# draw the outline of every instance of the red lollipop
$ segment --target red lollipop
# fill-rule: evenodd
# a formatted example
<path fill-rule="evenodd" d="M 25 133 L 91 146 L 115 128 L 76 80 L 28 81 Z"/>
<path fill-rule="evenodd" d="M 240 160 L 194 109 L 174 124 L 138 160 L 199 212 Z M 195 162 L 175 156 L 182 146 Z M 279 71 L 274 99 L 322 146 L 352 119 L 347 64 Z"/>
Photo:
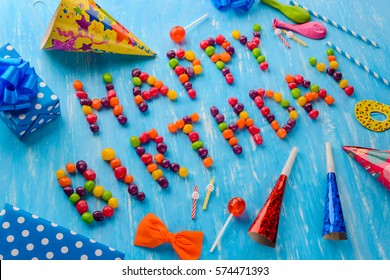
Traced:
<path fill-rule="evenodd" d="M 183 28 L 182 26 L 177 26 L 173 27 L 170 31 L 170 36 L 172 40 L 176 43 L 180 43 L 184 40 L 186 33 L 186 29 L 196 24 L 209 16 L 206 14 L 191 23 Z"/>
<path fill-rule="evenodd" d="M 222 236 L 228 225 L 233 217 L 233 216 L 237 217 L 241 215 L 245 211 L 246 205 L 245 201 L 241 198 L 237 197 L 234 197 L 229 201 L 228 206 L 228 210 L 230 214 L 229 218 L 228 218 L 223 227 L 219 233 L 215 241 L 210 250 L 210 252 L 213 252 L 215 248 Z"/>

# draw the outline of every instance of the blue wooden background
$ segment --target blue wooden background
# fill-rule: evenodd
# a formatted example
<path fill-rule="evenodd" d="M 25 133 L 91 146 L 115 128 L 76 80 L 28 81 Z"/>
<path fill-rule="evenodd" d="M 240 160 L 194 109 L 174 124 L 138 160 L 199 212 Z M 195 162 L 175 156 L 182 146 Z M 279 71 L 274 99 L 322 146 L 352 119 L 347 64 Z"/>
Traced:
<path fill-rule="evenodd" d="M 310 47 L 305 48 L 290 40 L 291 49 L 286 49 L 273 32 L 271 24 L 274 17 L 289 22 L 282 14 L 257 1 L 248 13 L 216 10 L 209 0 L 190 1 L 158 0 L 125 0 L 99 1 L 97 2 L 159 54 L 155 59 L 115 55 L 86 54 L 40 51 L 39 45 L 45 31 L 38 24 L 31 14 L 32 0 L 7 1 L 0 0 L 0 44 L 11 43 L 22 56 L 29 61 L 44 80 L 61 99 L 62 117 L 38 131 L 23 142 L 18 140 L 4 124 L 0 123 L 0 157 L 1 177 L 0 206 L 7 202 L 123 251 L 128 259 L 178 259 L 168 244 L 153 250 L 132 246 L 136 226 L 146 213 L 153 212 L 163 220 L 171 231 L 187 230 L 202 230 L 205 235 L 201 259 L 390 259 L 390 194 L 341 149 L 341 145 L 357 145 L 389 150 L 390 131 L 375 133 L 365 129 L 354 119 L 353 108 L 360 99 L 374 99 L 390 105 L 390 89 L 338 54 L 341 72 L 357 90 L 353 97 L 347 97 L 333 80 L 310 66 L 307 61 L 310 56 L 315 56 L 321 61 L 327 61 L 325 40 L 316 41 L 303 38 Z M 376 49 L 329 25 L 327 38 L 383 75 L 389 77 L 390 55 L 388 29 L 390 3 L 384 0 L 372 1 L 314 1 L 302 0 L 301 3 L 378 42 L 380 48 Z M 55 170 L 63 168 L 67 162 L 83 159 L 98 173 L 98 183 L 111 190 L 121 205 L 112 219 L 101 224 L 92 226 L 84 224 L 56 181 Z M 293 146 L 298 146 L 299 152 L 285 194 L 276 249 L 264 247 L 251 240 L 247 234 L 248 229 L 267 198 Z M 171 186 L 164 191 L 153 180 L 129 143 L 129 138 L 153 127 L 157 128 L 169 145 L 167 157 L 188 167 L 190 173 L 186 180 L 171 172 L 165 172 Z M 201 60 L 205 71 L 193 83 L 199 95 L 195 101 L 191 101 L 168 64 L 165 52 L 177 46 L 169 38 L 169 30 L 176 25 L 185 25 L 205 13 L 210 13 L 208 19 L 189 31 L 183 47 L 194 51 Z M 71 84 L 77 79 L 82 80 L 90 97 L 103 97 L 106 92 L 101 77 L 106 70 L 114 76 L 114 84 L 129 121 L 126 127 L 120 126 L 109 110 L 98 113 L 101 132 L 95 136 L 90 132 Z M 260 87 L 280 91 L 292 102 L 300 114 L 296 128 L 285 140 L 279 140 L 248 96 L 248 90 Z M 325 141 L 332 143 L 341 198 L 348 235 L 348 241 L 334 242 L 321 238 L 326 187 Z M 237 135 L 244 149 L 242 156 L 236 156 L 223 138 L 209 112 L 211 106 L 216 104 L 230 121 L 236 116 L 226 101 L 229 96 L 238 97 L 262 131 L 264 142 L 260 147 L 255 145 L 248 132 L 241 132 Z M 286 73 L 299 74 L 327 89 L 336 99 L 334 106 L 329 107 L 322 101 L 314 105 L 320 112 L 320 117 L 314 121 L 293 100 L 283 78 Z M 179 93 L 179 99 L 174 103 L 165 98 L 159 98 L 149 103 L 149 114 L 141 114 L 133 102 L 131 79 L 131 70 L 136 67 L 153 74 Z M 236 81 L 233 86 L 227 85 L 221 74 L 199 47 L 200 40 L 223 33 L 236 49 L 236 54 L 229 65 Z M 198 112 L 202 119 L 195 127 L 215 161 L 214 167 L 207 171 L 183 134 L 170 135 L 166 124 L 193 112 Z M 114 147 L 117 155 L 135 177 L 135 182 L 148 196 L 142 204 L 128 195 L 126 186 L 116 180 L 108 164 L 101 159 L 100 152 L 105 147 Z M 262 50 L 270 64 L 269 72 L 262 72 L 249 51 L 231 38 L 231 30 L 238 29 L 249 37 L 254 23 L 262 24 Z M 229 214 L 226 207 L 228 201 L 235 196 L 244 197 L 248 208 L 242 217 L 232 220 L 216 251 L 209 253 L 209 249 Z M 196 222 L 191 220 L 191 194 L 196 183 L 199 187 L 202 204 L 205 194 L 205 187 L 214 175 L 216 191 L 212 194 L 207 211 L 202 211 L 199 203 Z M 273 102 L 267 102 L 280 121 L 287 121 L 287 114 Z M 48 26 L 51 16 L 43 7 L 36 7 L 44 26 Z M 105 204 L 89 198 L 90 208 L 101 209 Z M 54 11 L 59 1 L 47 1 L 50 9 Z M 79 175 L 74 181 L 74 185 L 83 183 Z"/>

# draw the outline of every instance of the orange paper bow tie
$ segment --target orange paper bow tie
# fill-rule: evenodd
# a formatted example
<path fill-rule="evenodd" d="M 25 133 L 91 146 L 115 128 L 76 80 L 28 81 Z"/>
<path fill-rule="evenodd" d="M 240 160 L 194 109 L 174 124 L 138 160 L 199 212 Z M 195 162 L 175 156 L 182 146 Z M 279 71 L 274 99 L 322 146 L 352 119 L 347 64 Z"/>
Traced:
<path fill-rule="evenodd" d="M 203 238 L 203 232 L 199 231 L 183 231 L 176 234 L 169 232 L 165 225 L 158 217 L 151 213 L 149 213 L 143 218 L 138 227 L 134 241 L 134 245 L 143 247 L 154 248 L 166 242 L 171 244 L 176 253 L 179 255 L 180 259 L 187 260 L 195 260 L 200 257 Z"/>

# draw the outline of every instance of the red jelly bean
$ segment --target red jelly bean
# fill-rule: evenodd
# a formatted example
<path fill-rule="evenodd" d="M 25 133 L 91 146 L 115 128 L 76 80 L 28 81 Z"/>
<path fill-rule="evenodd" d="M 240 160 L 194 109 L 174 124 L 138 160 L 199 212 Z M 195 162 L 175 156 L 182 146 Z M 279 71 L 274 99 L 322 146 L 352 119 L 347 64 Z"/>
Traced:
<path fill-rule="evenodd" d="M 151 87 L 149 91 L 149 92 L 151 96 L 152 97 L 156 97 L 159 93 L 159 92 L 158 88 L 154 87 Z"/>
<path fill-rule="evenodd" d="M 107 93 L 107 97 L 110 101 L 110 99 L 117 96 L 115 90 L 109 90 Z"/>
<path fill-rule="evenodd" d="M 354 92 L 354 87 L 352 86 L 348 86 L 344 88 L 344 92 L 349 96 L 351 96 Z"/>
<path fill-rule="evenodd" d="M 261 113 L 264 117 L 268 115 L 269 113 L 270 115 L 270 111 L 269 107 L 265 106 L 261 108 Z"/>
<path fill-rule="evenodd" d="M 185 67 L 181 66 L 176 66 L 174 70 L 174 71 L 178 77 L 179 75 L 180 77 L 180 75 L 185 73 Z"/>
<path fill-rule="evenodd" d="M 104 217 L 108 218 L 112 216 L 114 214 L 114 210 L 113 208 L 109 206 L 105 206 L 102 210 L 102 212 L 104 216 Z"/>
<path fill-rule="evenodd" d="M 156 143 L 162 143 L 163 141 L 163 137 L 161 136 L 156 136 L 154 140 Z"/>
<path fill-rule="evenodd" d="M 326 97 L 327 93 L 327 91 L 325 89 L 321 88 L 318 93 L 319 97 L 324 98 Z"/>
<path fill-rule="evenodd" d="M 195 99 L 196 97 L 196 91 L 193 89 L 191 89 L 187 91 L 188 95 L 191 99 Z"/>
<path fill-rule="evenodd" d="M 75 204 L 77 210 L 80 215 L 88 211 L 88 205 L 86 201 L 84 200 L 79 200 L 76 204 L 76 206 Z"/>
<path fill-rule="evenodd" d="M 249 50 L 254 50 L 252 49 L 256 48 L 256 44 L 253 42 L 251 41 L 246 44 L 246 45 Z"/>
<path fill-rule="evenodd" d="M 288 83 L 288 86 L 290 90 L 297 88 L 297 84 L 294 82 L 292 83 Z"/>
<path fill-rule="evenodd" d="M 225 37 L 221 34 L 220 34 L 216 36 L 215 40 L 216 44 L 220 45 L 225 41 Z"/>
<path fill-rule="evenodd" d="M 228 102 L 232 107 L 236 105 L 238 101 L 238 99 L 236 98 L 230 98 L 229 97 Z"/>
<path fill-rule="evenodd" d="M 256 105 L 259 109 L 263 108 L 264 104 L 264 103 L 263 99 L 259 96 L 258 96 L 254 98 L 254 101 Z"/>
<path fill-rule="evenodd" d="M 315 110 L 311 110 L 309 113 L 309 117 L 312 119 L 316 119 L 319 115 L 319 111 Z"/>
<path fill-rule="evenodd" d="M 260 133 L 260 129 L 257 127 L 253 125 L 248 128 L 248 129 L 251 135 L 259 134 Z"/>
<path fill-rule="evenodd" d="M 160 92 L 162 95 L 166 95 L 168 93 L 169 89 L 167 86 L 163 86 L 160 88 Z"/>
<path fill-rule="evenodd" d="M 126 177 L 127 171 L 126 167 L 122 166 L 121 166 L 114 168 L 114 174 L 116 178 L 120 180 L 124 179 L 125 175 Z"/>
<path fill-rule="evenodd" d="M 87 122 L 90 124 L 92 124 L 96 122 L 97 120 L 97 115 L 95 114 L 88 114 L 86 117 Z"/>
<path fill-rule="evenodd" d="M 182 49 L 178 49 L 176 52 L 176 56 L 180 59 L 184 57 L 185 53 L 186 52 Z"/>
<path fill-rule="evenodd" d="M 190 140 L 192 143 L 197 141 L 199 140 L 199 136 L 197 132 L 190 132 L 188 135 Z"/>
<path fill-rule="evenodd" d="M 234 78 L 232 74 L 230 73 L 226 75 L 225 78 L 225 79 L 228 84 L 232 84 L 234 82 Z"/>
<path fill-rule="evenodd" d="M 96 174 L 92 169 L 88 169 L 83 172 L 83 176 L 84 176 L 86 180 L 92 180 L 92 181 L 96 179 Z"/>
<path fill-rule="evenodd" d="M 264 96 L 266 91 L 263 89 L 259 89 L 257 90 L 258 96 L 263 97 Z"/>
<path fill-rule="evenodd" d="M 207 40 L 203 40 L 200 42 L 200 46 L 202 50 L 204 50 L 210 45 L 208 41 Z"/>
<path fill-rule="evenodd" d="M 139 138 L 141 142 L 142 143 L 146 143 L 148 142 L 150 138 L 150 134 L 148 132 L 145 132 L 141 133 L 141 134 Z"/>
<path fill-rule="evenodd" d="M 256 44 L 257 47 L 260 43 L 260 39 L 257 37 L 253 37 L 251 41 L 255 44 Z"/>
<path fill-rule="evenodd" d="M 253 138 L 255 142 L 257 145 L 261 145 L 263 143 L 263 139 L 261 135 L 260 134 L 257 134 L 253 135 Z"/>
<path fill-rule="evenodd" d="M 78 91 L 77 90 L 76 95 L 79 99 L 84 98 L 88 98 L 88 94 L 86 92 L 82 91 Z"/>
<path fill-rule="evenodd" d="M 141 72 L 140 76 L 139 74 L 139 78 L 140 78 L 142 82 L 146 82 L 149 76 L 149 74 L 145 72 Z"/>
<path fill-rule="evenodd" d="M 150 154 L 146 153 L 141 156 L 141 161 L 146 165 L 150 164 L 150 162 L 151 164 L 153 160 L 153 156 Z"/>
<path fill-rule="evenodd" d="M 143 99 L 148 101 L 149 100 L 150 100 L 152 96 L 151 96 L 150 92 L 146 91 L 143 91 L 141 95 Z"/>
<path fill-rule="evenodd" d="M 263 62 L 260 64 L 260 68 L 262 71 L 266 71 L 267 70 L 269 66 L 268 62 Z"/>
<path fill-rule="evenodd" d="M 298 84 L 302 84 L 304 79 L 305 78 L 301 75 L 295 75 L 294 78 L 295 83 Z"/>

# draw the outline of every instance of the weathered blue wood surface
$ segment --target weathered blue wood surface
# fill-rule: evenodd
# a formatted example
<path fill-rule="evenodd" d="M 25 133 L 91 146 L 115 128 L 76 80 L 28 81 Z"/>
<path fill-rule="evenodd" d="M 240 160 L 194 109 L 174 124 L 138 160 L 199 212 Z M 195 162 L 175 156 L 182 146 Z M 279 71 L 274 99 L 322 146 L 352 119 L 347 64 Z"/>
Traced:
<path fill-rule="evenodd" d="M 357 90 L 352 98 L 346 96 L 332 79 L 318 72 L 307 63 L 309 56 L 315 56 L 321 61 L 326 61 L 325 40 L 315 41 L 303 38 L 310 46 L 305 48 L 290 40 L 291 49 L 287 50 L 273 33 L 271 24 L 274 17 L 289 22 L 283 15 L 256 1 L 249 13 L 237 13 L 231 10 L 220 12 L 213 8 L 210 0 L 190 1 L 158 0 L 136 1 L 99 1 L 99 4 L 159 54 L 155 59 L 147 59 L 114 55 L 84 54 L 40 51 L 39 45 L 44 32 L 31 15 L 31 0 L 8 1 L 0 0 L 0 44 L 11 43 L 22 56 L 30 62 L 41 76 L 61 99 L 62 117 L 22 142 L 17 139 L 4 124 L 0 123 L 0 159 L 1 175 L 0 206 L 7 202 L 76 231 L 125 252 L 128 259 L 177 259 L 169 244 L 154 250 L 134 247 L 132 243 L 137 225 L 146 213 L 153 212 L 163 220 L 172 232 L 185 229 L 202 230 L 205 235 L 202 259 L 389 259 L 390 252 L 390 194 L 355 162 L 342 151 L 341 145 L 357 145 L 389 150 L 390 132 L 376 133 L 366 130 L 354 119 L 353 108 L 360 99 L 374 99 L 390 105 L 390 89 L 338 54 L 341 72 Z M 386 77 L 390 78 L 390 38 L 388 34 L 388 19 L 390 15 L 390 3 L 384 0 L 372 1 L 314 1 L 302 0 L 301 3 L 378 42 L 380 48 L 376 49 L 329 25 L 327 38 Z M 120 206 L 114 217 L 100 225 L 88 226 L 82 222 L 73 205 L 68 202 L 55 177 L 55 170 L 83 158 L 98 173 L 98 183 L 109 189 L 119 198 Z M 267 248 L 253 242 L 247 235 L 247 230 L 268 196 L 293 145 L 298 146 L 299 152 L 285 194 L 276 249 Z M 190 174 L 186 180 L 170 172 L 165 172 L 170 184 L 169 189 L 163 190 L 154 182 L 129 143 L 129 138 L 153 127 L 157 128 L 169 146 L 167 156 L 189 168 Z M 176 46 L 167 35 L 173 25 L 185 25 L 207 12 L 210 18 L 188 32 L 184 48 L 194 50 L 204 66 L 204 73 L 192 83 L 199 93 L 196 101 L 191 101 L 169 66 L 165 53 Z M 82 80 L 90 96 L 102 97 L 106 93 L 100 76 L 107 71 L 113 75 L 115 87 L 129 119 L 128 125 L 124 128 L 119 125 L 110 111 L 102 111 L 98 114 L 101 131 L 97 136 L 91 135 L 72 86 L 74 79 Z M 299 117 L 297 126 L 285 140 L 279 140 L 246 93 L 251 89 L 261 87 L 280 92 L 298 108 Z M 340 192 L 349 239 L 342 242 L 332 242 L 321 239 L 326 187 L 325 141 L 332 143 Z M 248 132 L 239 132 L 238 137 L 245 150 L 241 156 L 234 155 L 222 136 L 209 112 L 211 106 L 216 104 L 231 121 L 235 116 L 227 102 L 229 96 L 237 96 L 262 130 L 264 144 L 258 148 L 251 139 Z M 181 94 L 177 102 L 171 102 L 166 98 L 159 98 L 149 104 L 149 114 L 141 115 L 133 101 L 130 79 L 132 70 L 135 66 L 155 75 Z M 288 73 L 299 74 L 324 87 L 335 97 L 336 103 L 329 108 L 323 101 L 314 104 L 321 114 L 318 120 L 312 121 L 290 96 L 283 76 Z M 199 47 L 200 40 L 223 33 L 237 50 L 229 66 L 236 80 L 234 86 L 228 86 L 219 72 Z M 168 123 L 196 111 L 202 119 L 195 127 L 215 161 L 213 168 L 207 171 L 183 134 L 171 135 L 166 128 Z M 135 182 L 147 195 L 146 201 L 140 203 L 128 195 L 124 184 L 116 181 L 108 164 L 101 159 L 100 152 L 105 147 L 114 147 L 118 156 L 135 177 Z M 231 30 L 238 29 L 249 37 L 254 23 L 262 24 L 262 49 L 270 65 L 269 72 L 262 72 L 248 50 L 231 38 Z M 222 239 L 222 243 L 213 254 L 208 252 L 217 234 L 228 216 L 226 204 L 234 196 L 243 197 L 247 203 L 246 215 L 232 221 Z M 205 193 L 205 188 L 212 176 L 216 177 L 216 190 L 212 195 L 207 212 L 199 207 L 196 221 L 191 220 L 191 194 L 195 183 L 199 186 L 202 204 Z M 267 102 L 280 121 L 287 121 L 287 114 L 273 102 Z M 101 208 L 105 205 L 91 198 L 87 200 L 93 209 Z M 42 8 L 44 26 L 48 25 L 51 16 Z M 50 10 L 55 10 L 58 1 L 49 1 Z M 76 177 L 74 184 L 82 184 L 82 178 Z"/>

